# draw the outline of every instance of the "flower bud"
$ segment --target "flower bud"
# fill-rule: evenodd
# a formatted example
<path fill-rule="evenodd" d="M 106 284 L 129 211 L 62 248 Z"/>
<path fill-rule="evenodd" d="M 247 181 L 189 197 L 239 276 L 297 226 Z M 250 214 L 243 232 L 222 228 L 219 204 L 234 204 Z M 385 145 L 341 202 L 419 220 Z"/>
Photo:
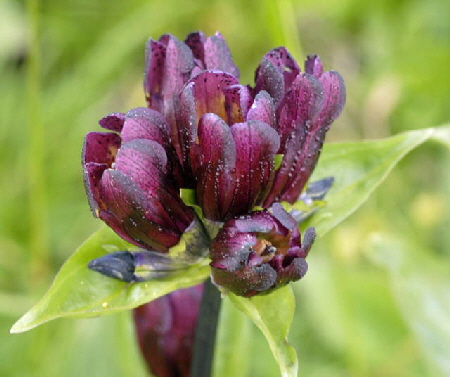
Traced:
<path fill-rule="evenodd" d="M 302 245 L 300 234 L 296 221 L 279 205 L 274 205 L 271 209 L 257 212 L 227 221 L 211 244 L 211 257 L 212 277 L 215 284 L 238 295 L 248 297 L 258 294 L 265 294 L 292 281 L 300 280 L 307 272 L 307 264 L 305 259 L 314 240 L 315 236 L 314 228 L 307 228 Z"/>
<path fill-rule="evenodd" d="M 157 377 L 189 377 L 194 341 L 195 331 L 198 313 L 203 290 L 203 284 L 175 291 L 134 309 L 134 318 L 137 335 L 141 352 L 151 373 Z"/>

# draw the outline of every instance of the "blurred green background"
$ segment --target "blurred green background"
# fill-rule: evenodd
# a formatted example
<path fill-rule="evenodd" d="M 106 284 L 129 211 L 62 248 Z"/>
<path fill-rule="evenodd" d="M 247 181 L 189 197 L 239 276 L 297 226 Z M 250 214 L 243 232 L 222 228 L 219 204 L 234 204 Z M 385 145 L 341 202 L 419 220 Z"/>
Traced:
<path fill-rule="evenodd" d="M 145 376 L 136 352 L 128 314 L 86 320 L 68 319 L 55 321 L 24 334 L 9 335 L 9 327 L 45 292 L 59 267 L 78 245 L 101 225 L 90 214 L 82 185 L 80 153 L 84 133 L 98 129 L 97 120 L 107 113 L 145 105 L 141 82 L 145 39 L 169 32 L 181 39 L 190 31 L 201 29 L 209 35 L 218 30 L 226 37 L 244 83 L 252 83 L 254 71 L 262 55 L 271 48 L 285 44 L 300 62 L 307 53 L 319 53 L 327 69 L 337 69 L 345 78 L 348 91 L 347 107 L 328 135 L 328 141 L 355 140 L 388 136 L 402 131 L 445 124 L 450 118 L 450 2 L 443 0 L 381 0 L 373 3 L 356 0 L 240 1 L 56 0 L 36 1 L 0 0 L 1 169 L 0 192 L 0 376 Z M 450 210 L 450 157 L 447 149 L 429 142 L 405 158 L 372 197 L 359 211 L 317 242 L 309 259 L 310 269 L 306 278 L 295 286 L 298 305 L 291 339 L 298 351 L 302 376 L 450 376 Z M 279 374 L 260 333 L 251 329 L 254 342 L 247 364 L 249 376 L 275 376 Z"/>

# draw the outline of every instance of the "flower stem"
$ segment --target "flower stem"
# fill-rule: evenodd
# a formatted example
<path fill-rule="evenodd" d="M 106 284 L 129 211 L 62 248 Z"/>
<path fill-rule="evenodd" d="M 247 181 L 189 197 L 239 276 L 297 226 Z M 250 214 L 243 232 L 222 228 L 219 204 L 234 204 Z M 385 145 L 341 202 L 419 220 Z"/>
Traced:
<path fill-rule="evenodd" d="M 204 290 L 200 306 L 200 309 L 196 328 L 192 363 L 191 366 L 191 377 L 210 377 L 211 375 L 215 346 L 216 333 L 221 303 L 221 296 L 220 292 L 209 278 L 204 284 Z"/>

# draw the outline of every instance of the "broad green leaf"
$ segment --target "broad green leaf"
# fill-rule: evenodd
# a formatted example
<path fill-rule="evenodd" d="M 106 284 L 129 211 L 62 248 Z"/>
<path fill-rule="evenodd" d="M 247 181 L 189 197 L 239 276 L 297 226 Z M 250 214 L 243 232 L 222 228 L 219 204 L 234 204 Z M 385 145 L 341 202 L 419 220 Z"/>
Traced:
<path fill-rule="evenodd" d="M 201 283 L 209 274 L 208 258 L 176 273 L 167 278 L 138 283 L 125 283 L 102 275 L 86 268 L 89 261 L 111 252 L 136 248 L 120 238 L 110 229 L 105 227 L 90 237 L 66 262 L 57 274 L 51 287 L 41 300 L 29 311 L 15 323 L 10 333 L 17 333 L 29 330 L 47 321 L 60 317 L 88 317 L 104 315 L 127 309 L 131 309 L 177 289 Z"/>
<path fill-rule="evenodd" d="M 229 297 L 236 307 L 247 315 L 263 333 L 276 360 L 279 366 L 282 377 L 297 377 L 298 369 L 298 362 L 295 349 L 288 343 L 287 338 L 294 316 L 295 306 L 295 299 L 290 286 L 286 286 L 264 296 L 255 296 L 251 298 L 245 298 L 229 293 Z"/>
<path fill-rule="evenodd" d="M 371 239 L 370 257 L 388 272 L 391 280 L 391 285 L 395 298 L 404 318 L 414 334 L 426 357 L 431 369 L 431 375 L 450 376 L 449 346 L 450 342 L 450 275 L 448 269 L 448 260 L 446 256 L 432 257 L 433 253 L 422 251 L 416 242 L 412 243 L 408 240 L 384 234 L 375 234 Z"/>
<path fill-rule="evenodd" d="M 370 195 L 387 176 L 400 160 L 409 152 L 431 138 L 450 145 L 450 127 L 440 127 L 406 132 L 395 136 L 380 140 L 325 144 L 317 167 L 310 181 L 315 181 L 332 175 L 335 179 L 333 186 L 325 198 L 327 205 L 319 210 L 307 224 L 315 227 L 318 234 L 323 235 L 350 215 L 365 202 Z"/>
<path fill-rule="evenodd" d="M 219 321 L 219 327 L 217 336 L 216 347 L 214 355 L 214 370 L 213 377 L 234 376 L 246 376 L 249 367 L 249 363 L 251 356 L 251 343 L 250 345 L 252 331 L 250 319 L 233 305 L 229 299 L 225 298 L 222 303 Z"/>

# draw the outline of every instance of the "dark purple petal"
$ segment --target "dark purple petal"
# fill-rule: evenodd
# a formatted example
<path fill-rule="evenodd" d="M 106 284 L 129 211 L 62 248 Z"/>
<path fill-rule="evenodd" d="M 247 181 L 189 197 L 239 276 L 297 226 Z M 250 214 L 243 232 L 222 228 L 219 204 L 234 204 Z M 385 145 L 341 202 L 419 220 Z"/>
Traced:
<path fill-rule="evenodd" d="M 171 135 L 176 133 L 176 123 L 174 106 L 176 101 L 176 97 L 190 77 L 195 64 L 193 55 L 191 49 L 185 43 L 181 42 L 173 36 L 166 34 L 161 37 L 158 42 L 150 40 L 147 45 L 146 60 L 146 67 L 144 79 L 144 86 L 149 107 L 154 109 L 163 113 L 169 123 Z"/>
<path fill-rule="evenodd" d="M 232 135 L 229 126 L 219 117 L 215 114 L 208 113 L 203 116 L 200 121 L 198 131 L 198 141 L 194 146 L 191 155 L 194 172 L 197 178 L 197 189 L 196 191 L 198 204 L 202 207 L 206 217 L 212 220 L 222 220 L 227 216 L 231 202 L 235 183 L 233 171 L 236 159 L 236 151 Z"/>
<path fill-rule="evenodd" d="M 121 144 L 121 137 L 114 133 L 109 133 L 91 132 L 86 135 L 84 142 L 82 154 L 82 159 L 83 163 L 93 162 L 98 163 L 106 163 L 109 167 L 113 163 L 118 150 Z"/>
<path fill-rule="evenodd" d="M 321 104 L 318 113 L 316 106 L 310 105 L 311 110 L 303 116 L 300 110 L 300 119 L 305 116 L 310 118 L 302 124 L 297 124 L 286 140 L 283 151 L 285 154 L 281 165 L 277 172 L 271 192 L 264 204 L 268 206 L 275 201 L 284 200 L 292 203 L 297 200 L 301 192 L 305 186 L 315 167 L 327 132 L 331 123 L 339 116 L 345 102 L 345 87 L 341 76 L 335 72 L 326 72 L 318 79 L 323 87 L 323 99 L 317 97 L 316 101 Z M 309 96 L 303 98 L 314 100 L 316 90 L 308 90 Z M 303 81 L 301 74 L 294 84 L 290 93 L 295 92 L 296 83 Z M 304 74 L 304 78 L 311 82 L 311 76 Z M 310 84 L 310 88 L 316 87 Z"/>
<path fill-rule="evenodd" d="M 249 215 L 241 216 L 236 219 L 230 221 L 229 226 L 234 228 L 238 231 L 244 233 L 254 232 L 257 233 L 270 233 L 272 230 L 279 234 L 286 235 L 288 230 L 282 226 L 282 224 L 277 221 L 278 219 L 267 211 L 260 211 L 258 212 L 253 212 Z"/>
<path fill-rule="evenodd" d="M 175 149 L 171 142 L 171 138 L 169 135 L 168 126 L 166 120 L 162 114 L 154 110 L 147 108 L 136 108 L 127 112 L 123 129 L 121 133 L 123 143 L 136 139 L 143 139 L 152 140 L 160 144 L 164 147 L 170 162 L 168 169 L 179 185 L 181 185 L 183 181 L 181 169 Z"/>
<path fill-rule="evenodd" d="M 163 184 L 167 173 L 166 169 L 167 161 L 167 157 L 164 148 L 156 142 L 150 140 L 140 139 L 135 139 L 123 144 L 117 155 L 115 163 L 115 169 L 125 174 L 140 186 L 141 190 L 149 195 L 155 195 L 161 184 Z"/>
<path fill-rule="evenodd" d="M 255 94 L 262 90 L 266 90 L 274 100 L 277 107 L 286 91 L 290 88 L 292 83 L 300 72 L 300 69 L 295 61 L 285 47 L 279 47 L 268 52 L 263 58 L 259 67 L 257 68 L 255 80 Z"/>
<path fill-rule="evenodd" d="M 162 81 L 162 91 L 164 96 L 164 100 L 171 98 L 179 93 L 189 78 L 191 70 L 194 68 L 194 61 L 192 52 L 188 46 L 173 36 L 165 36 L 167 41 L 166 50 L 166 56 Z"/>
<path fill-rule="evenodd" d="M 297 223 L 293 217 L 288 213 L 286 212 L 280 203 L 274 203 L 271 208 L 271 214 L 275 219 L 279 221 L 282 226 L 286 229 L 295 233 L 299 233 L 297 227 Z"/>
<path fill-rule="evenodd" d="M 305 63 L 305 72 L 312 75 L 317 78 L 321 77 L 323 73 L 323 66 L 320 57 L 316 55 L 309 55 L 306 60 Z"/>
<path fill-rule="evenodd" d="M 194 94 L 194 83 L 189 83 L 180 94 L 177 111 L 177 126 L 172 135 L 172 139 L 179 159 L 181 162 L 185 172 L 185 174 L 190 175 L 190 152 L 191 146 L 197 138 L 198 119 L 197 116 L 196 104 Z"/>
<path fill-rule="evenodd" d="M 101 205 L 100 186 L 100 181 L 104 171 L 109 167 L 106 163 L 100 163 L 91 162 L 84 164 L 83 169 L 84 183 L 89 205 L 91 210 L 95 217 L 98 217 L 99 208 L 102 204 Z"/>
<path fill-rule="evenodd" d="M 275 106 L 272 98 L 266 91 L 262 90 L 256 96 L 253 103 L 250 108 L 247 114 L 247 120 L 258 120 L 266 123 L 275 128 L 276 127 L 275 110 Z"/>
<path fill-rule="evenodd" d="M 101 181 L 101 196 L 105 209 L 99 211 L 99 217 L 103 220 L 120 236 L 133 244 L 149 250 L 156 250 L 162 252 L 167 252 L 169 248 L 177 244 L 181 235 L 180 231 L 173 226 L 173 220 L 169 218 L 158 198 L 150 197 L 144 194 L 137 184 L 120 171 L 109 169 L 104 172 Z"/>
<path fill-rule="evenodd" d="M 137 139 L 124 144 L 117 155 L 115 169 L 123 173 L 139 186 L 139 189 L 145 197 L 145 204 L 141 204 L 146 213 L 146 217 L 152 221 L 166 227 L 179 229 L 182 233 L 192 220 L 191 212 L 181 201 L 178 191 L 173 183 L 167 175 L 167 158 L 163 147 L 159 144 L 153 141 L 141 139 Z"/>
<path fill-rule="evenodd" d="M 236 229 L 230 226 L 223 231 L 221 231 L 217 237 L 213 240 L 214 247 L 211 248 L 213 261 L 211 265 L 216 268 L 223 269 L 230 271 L 234 271 L 247 264 L 249 257 L 252 252 L 251 247 L 257 243 L 256 234 L 252 234 L 247 232 L 236 232 Z"/>
<path fill-rule="evenodd" d="M 204 60 L 206 69 L 211 70 L 217 70 L 222 71 L 228 73 L 237 78 L 239 78 L 239 70 L 233 61 L 230 51 L 226 42 L 223 37 L 220 33 L 216 33 L 215 35 L 208 37 L 204 45 Z"/>
<path fill-rule="evenodd" d="M 303 237 L 302 250 L 303 255 L 301 256 L 305 257 L 307 256 L 314 241 L 315 241 L 316 235 L 315 229 L 312 227 L 308 227 L 310 228 L 307 228 Z"/>
<path fill-rule="evenodd" d="M 272 62 L 283 75 L 284 79 L 284 84 L 285 90 L 289 90 L 292 83 L 300 72 L 300 69 L 297 63 L 292 57 L 285 47 L 280 47 L 273 49 L 266 54 L 265 57 Z"/>
<path fill-rule="evenodd" d="M 214 113 L 231 124 L 237 121 L 242 121 L 246 114 L 251 101 L 251 97 L 248 88 L 237 84 L 236 78 L 227 73 L 214 71 L 203 71 L 197 76 L 191 79 L 180 94 L 177 106 L 177 122 L 176 129 L 172 130 L 176 134 L 172 134 L 172 142 L 177 149 L 177 153 L 179 158 L 182 163 L 186 177 L 186 182 L 191 181 L 191 173 L 190 150 L 192 145 L 197 138 L 197 126 L 200 118 L 207 113 Z"/>
<path fill-rule="evenodd" d="M 203 114 L 210 113 L 215 113 L 223 119 L 227 119 L 227 115 L 225 107 L 225 95 L 224 90 L 232 85 L 238 84 L 237 79 L 233 76 L 224 72 L 212 71 L 204 71 L 197 76 L 191 79 L 190 83 L 186 86 L 185 90 L 192 89 L 192 94 L 195 100 L 197 119 L 199 119 Z"/>
<path fill-rule="evenodd" d="M 329 126 L 340 114 L 345 104 L 346 94 L 345 85 L 343 79 L 338 72 L 330 71 L 323 74 L 319 79 L 323 87 L 324 95 L 324 103 L 322 109 L 315 122 L 320 124 L 328 130 Z"/>
<path fill-rule="evenodd" d="M 250 121 L 245 123 L 239 123 L 232 126 L 231 130 L 236 148 L 235 185 L 233 200 L 230 207 L 230 211 L 229 215 L 237 215 L 248 212 L 264 198 L 273 177 L 273 165 L 274 157 L 279 148 L 279 137 L 276 131 L 267 124 L 259 121 Z"/>
<path fill-rule="evenodd" d="M 264 90 L 273 98 L 276 108 L 284 96 L 285 90 L 284 79 L 283 75 L 273 63 L 268 59 L 264 57 L 261 63 L 256 72 L 254 94 Z"/>
<path fill-rule="evenodd" d="M 211 276 L 214 284 L 224 287 L 239 296 L 250 297 L 270 289 L 277 283 L 277 272 L 268 264 L 262 264 L 252 268 L 249 270 L 243 270 L 229 271 L 222 269 L 216 268 L 212 265 L 212 271 Z"/>
<path fill-rule="evenodd" d="M 270 207 L 272 203 L 284 200 L 291 202 L 291 203 L 297 199 L 302 189 L 301 184 L 306 184 L 310 171 L 309 167 L 313 164 L 316 157 L 316 149 L 320 150 L 321 144 L 308 144 L 308 141 L 314 142 L 314 138 L 307 139 L 307 132 L 304 127 L 298 126 L 286 143 L 285 148 L 285 153 L 281 164 L 279 168 L 276 172 L 274 181 L 271 190 L 264 203 L 264 207 Z M 318 138 L 319 142 L 323 138 Z M 294 182 L 298 185 L 294 187 Z"/>
<path fill-rule="evenodd" d="M 290 89 L 286 94 L 277 111 L 278 124 L 277 129 L 282 139 L 280 153 L 285 153 L 285 145 L 286 141 L 294 130 L 300 125 L 307 128 L 313 119 L 317 116 L 323 105 L 323 88 L 319 81 L 313 75 L 302 73 L 297 76 Z"/>
<path fill-rule="evenodd" d="M 127 112 L 126 115 L 123 128 L 121 135 L 123 142 L 127 142 L 136 139 L 143 139 L 154 140 L 166 148 L 170 145 L 170 139 L 168 133 L 168 126 L 166 120 L 162 114 L 154 110 L 147 108 L 136 108 Z"/>
<path fill-rule="evenodd" d="M 308 269 L 308 265 L 305 259 L 297 257 L 292 259 L 289 264 L 284 267 L 282 271 L 278 274 L 277 284 L 282 285 L 299 280 L 304 277 Z"/>
<path fill-rule="evenodd" d="M 238 295 L 249 297 L 258 294 L 267 293 L 292 281 L 296 281 L 303 277 L 307 270 L 305 258 L 315 237 L 314 228 L 310 228 L 306 231 L 304 245 L 301 244 L 300 232 L 294 219 L 279 205 L 274 205 L 272 213 L 267 210 L 256 212 L 252 212 L 247 215 L 232 219 L 226 222 L 211 243 L 210 251 L 211 263 L 211 272 L 214 283 Z"/>
<path fill-rule="evenodd" d="M 247 113 L 252 101 L 252 97 L 248 87 L 241 85 L 232 85 L 224 89 L 225 99 L 225 108 L 227 115 L 225 119 L 227 123 L 231 125 L 235 123 L 243 122 L 247 116 Z"/>
<path fill-rule="evenodd" d="M 145 58 L 144 87 L 148 104 L 149 107 L 159 111 L 163 110 L 162 80 L 164 75 L 166 52 L 166 46 L 160 42 L 149 39 L 146 45 Z"/>
<path fill-rule="evenodd" d="M 121 113 L 111 113 L 99 121 L 99 125 L 104 128 L 112 131 L 121 132 L 125 119 L 125 114 Z"/>
<path fill-rule="evenodd" d="M 206 37 L 203 32 L 199 31 L 200 32 L 194 32 L 189 34 L 185 40 L 184 43 L 189 46 L 193 54 L 194 58 L 199 60 L 203 62 L 204 60 L 204 44 L 206 40 Z"/>

